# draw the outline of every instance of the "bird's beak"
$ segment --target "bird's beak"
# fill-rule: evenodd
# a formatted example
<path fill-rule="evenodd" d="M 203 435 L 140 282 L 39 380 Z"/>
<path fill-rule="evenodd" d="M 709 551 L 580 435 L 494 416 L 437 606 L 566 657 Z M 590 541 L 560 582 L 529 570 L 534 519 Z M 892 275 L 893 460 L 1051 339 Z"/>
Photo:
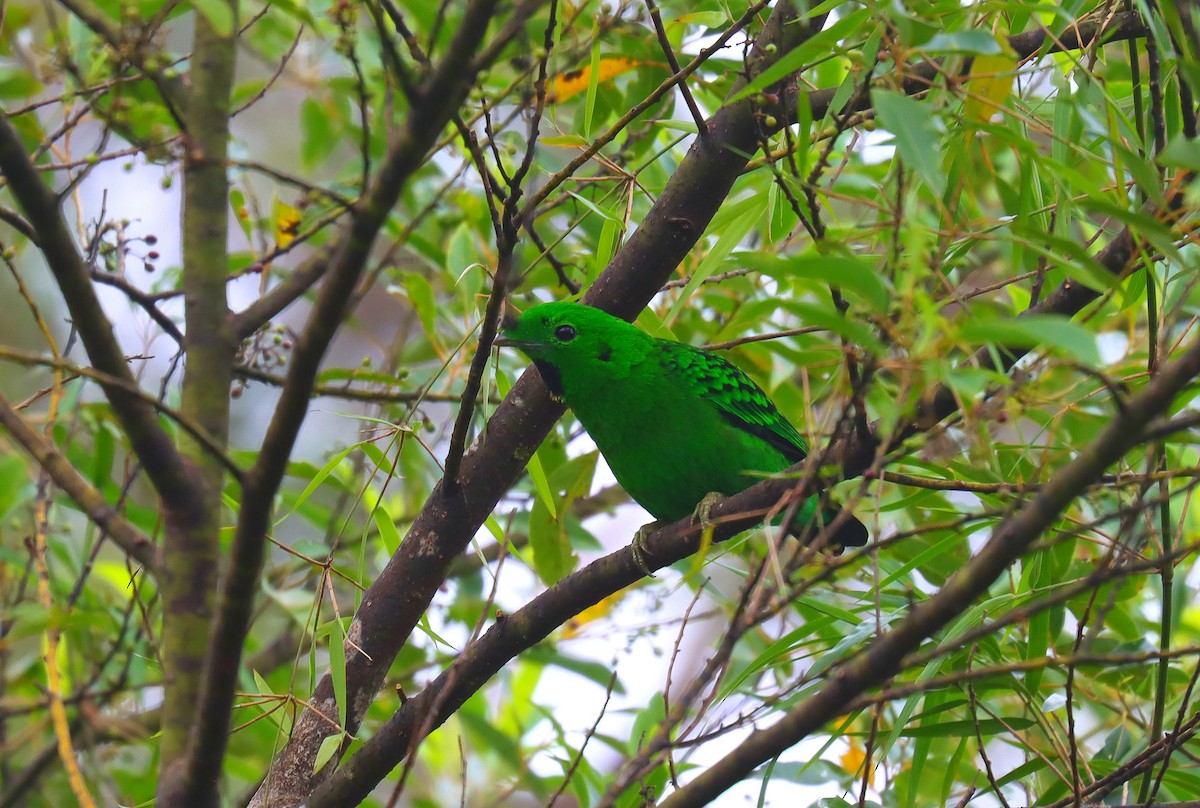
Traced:
<path fill-rule="evenodd" d="M 497 347 L 509 347 L 523 350 L 527 348 L 534 347 L 535 344 L 529 341 L 509 338 L 503 336 L 499 336 L 493 340 L 493 345 Z"/>
<path fill-rule="evenodd" d="M 505 306 L 500 325 L 500 332 L 494 340 L 493 344 L 497 347 L 514 347 L 519 349 L 524 347 L 521 341 L 517 340 L 513 340 L 504 336 L 504 333 L 513 329 L 518 325 L 519 318 L 513 314 L 507 303 Z"/>

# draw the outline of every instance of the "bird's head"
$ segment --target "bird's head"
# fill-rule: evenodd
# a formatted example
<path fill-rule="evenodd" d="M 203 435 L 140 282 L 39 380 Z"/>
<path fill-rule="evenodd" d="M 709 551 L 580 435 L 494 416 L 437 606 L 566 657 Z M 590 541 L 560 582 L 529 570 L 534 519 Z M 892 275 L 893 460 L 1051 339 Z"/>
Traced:
<path fill-rule="evenodd" d="M 595 308 L 572 302 L 555 302 L 535 306 L 516 318 L 506 317 L 501 326 L 503 336 L 495 341 L 498 346 L 518 348 L 537 364 L 545 377 L 552 371 L 554 376 L 579 370 L 611 368 L 614 361 L 629 353 L 629 348 L 644 336 L 636 327 L 614 316 Z M 556 380 L 546 379 L 553 389 Z"/>

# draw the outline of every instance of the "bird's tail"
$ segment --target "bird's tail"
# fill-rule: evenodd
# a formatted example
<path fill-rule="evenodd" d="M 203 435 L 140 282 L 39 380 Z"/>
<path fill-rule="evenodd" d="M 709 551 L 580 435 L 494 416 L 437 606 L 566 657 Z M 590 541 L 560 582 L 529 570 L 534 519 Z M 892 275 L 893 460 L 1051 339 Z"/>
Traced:
<path fill-rule="evenodd" d="M 847 514 L 841 523 L 829 539 L 829 543 L 843 548 L 852 547 L 861 547 L 866 545 L 870 537 L 866 527 L 859 519 L 852 514 Z M 833 524 L 840 512 L 827 508 L 825 512 L 825 524 Z"/>
<path fill-rule="evenodd" d="M 839 553 L 843 548 L 864 546 L 869 542 L 870 535 L 865 525 L 851 513 L 843 514 L 843 510 L 837 503 L 826 500 L 818 503 L 815 498 L 807 503 L 793 524 L 793 533 L 802 542 L 807 543 L 813 541 L 822 531 L 826 531 L 825 546 L 836 549 Z M 830 534 L 825 528 L 836 523 L 837 527 Z M 795 528 L 797 524 L 802 525 L 799 529 Z"/>

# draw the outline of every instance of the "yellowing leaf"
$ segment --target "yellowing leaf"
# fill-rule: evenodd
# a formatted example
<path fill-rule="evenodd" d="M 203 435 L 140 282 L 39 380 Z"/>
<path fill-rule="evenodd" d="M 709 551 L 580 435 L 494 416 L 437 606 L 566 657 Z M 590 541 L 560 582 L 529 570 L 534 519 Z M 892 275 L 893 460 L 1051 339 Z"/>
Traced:
<path fill-rule="evenodd" d="M 565 101 L 587 90 L 592 78 L 592 69 L 590 65 L 558 75 L 551 79 L 547 97 L 547 102 L 554 103 Z M 600 59 L 597 66 L 597 82 L 604 82 L 646 63 L 622 57 L 609 57 Z"/>
<path fill-rule="evenodd" d="M 564 625 L 562 639 L 571 639 L 581 634 L 581 630 L 586 624 L 606 617 L 622 599 L 626 590 L 620 590 L 581 612 Z"/>
<path fill-rule="evenodd" d="M 840 761 L 843 770 L 853 775 L 857 775 L 861 771 L 862 767 L 866 760 L 866 750 L 856 742 L 851 742 L 851 744 L 845 753 L 841 756 Z M 868 784 L 873 786 L 873 770 L 868 775 Z"/>
<path fill-rule="evenodd" d="M 294 240 L 302 220 L 302 216 L 299 210 L 276 197 L 273 202 L 272 211 L 272 220 L 276 244 L 280 248 L 287 248 Z"/>
<path fill-rule="evenodd" d="M 1000 109 L 1010 93 L 1016 74 L 1017 60 L 1012 54 L 1002 53 L 998 55 L 982 55 L 974 58 L 971 70 L 972 77 L 967 83 L 967 96 L 964 106 L 964 110 L 968 118 L 980 122 L 987 122 Z"/>
<path fill-rule="evenodd" d="M 588 145 L 588 140 L 577 135 L 563 135 L 543 138 L 539 141 L 541 145 L 568 148 L 582 148 Z"/>

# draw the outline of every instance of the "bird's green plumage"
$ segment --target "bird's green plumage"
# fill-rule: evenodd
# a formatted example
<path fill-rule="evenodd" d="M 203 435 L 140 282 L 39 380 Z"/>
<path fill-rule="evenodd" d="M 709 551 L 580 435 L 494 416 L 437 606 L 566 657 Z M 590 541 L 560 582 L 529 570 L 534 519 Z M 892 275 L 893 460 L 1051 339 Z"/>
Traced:
<path fill-rule="evenodd" d="M 517 320 L 504 323 L 505 342 L 522 350 L 535 362 L 552 392 L 561 396 L 598 446 L 623 489 L 658 520 L 677 520 L 693 513 L 701 499 L 711 492 L 731 495 L 802 460 L 807 454 L 806 442 L 765 393 L 745 373 L 718 355 L 673 341 L 654 338 L 631 324 L 597 309 L 573 303 L 549 303 L 532 307 Z M 852 516 L 833 539 L 849 547 L 866 543 L 866 528 Z M 819 508 L 814 498 L 801 509 L 799 520 L 811 521 Z M 833 511 L 822 515 L 827 522 L 833 518 Z"/>

